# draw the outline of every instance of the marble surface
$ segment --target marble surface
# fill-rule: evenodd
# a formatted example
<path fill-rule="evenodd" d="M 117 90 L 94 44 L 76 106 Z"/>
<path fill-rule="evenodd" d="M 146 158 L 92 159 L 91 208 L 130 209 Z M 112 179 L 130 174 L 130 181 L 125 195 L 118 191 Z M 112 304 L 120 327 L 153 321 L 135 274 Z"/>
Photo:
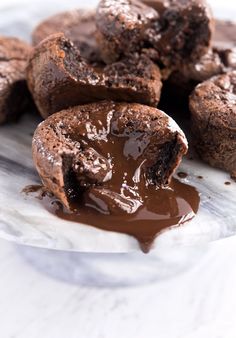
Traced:
<path fill-rule="evenodd" d="M 139 246 L 135 239 L 127 235 L 103 231 L 90 226 L 66 221 L 59 219 L 44 208 L 41 201 L 33 195 L 28 196 L 22 193 L 22 189 L 27 185 L 40 183 L 32 162 L 31 147 L 32 134 L 40 118 L 26 114 L 19 124 L 2 126 L 0 134 L 0 188 L 0 237 L 22 244 L 60 250 L 67 250 L 83 252 L 122 252 L 139 251 Z M 230 181 L 228 174 L 205 165 L 199 161 L 185 159 L 178 170 L 188 173 L 188 177 L 182 181 L 195 186 L 201 194 L 201 204 L 198 214 L 194 219 L 183 226 L 174 228 L 161 234 L 156 240 L 153 250 L 161 254 L 168 247 L 201 244 L 236 234 L 236 217 L 235 208 L 236 184 L 232 180 L 230 185 L 225 185 L 225 181 Z M 199 174 L 204 179 L 198 179 Z"/>
<path fill-rule="evenodd" d="M 224 182 L 229 179 L 227 174 L 210 168 L 202 164 L 193 165 L 193 161 L 186 160 L 180 169 L 190 174 L 184 181 L 189 181 L 198 186 L 202 194 L 201 210 L 196 219 L 182 227 L 171 230 L 158 237 L 156 241 L 156 248 L 148 255 L 142 255 L 135 239 L 125 235 L 109 232 L 105 232 L 92 227 L 72 223 L 60 220 L 46 211 L 39 200 L 33 196 L 25 196 L 21 191 L 26 185 L 40 183 L 32 162 L 30 145 L 33 131 L 40 119 L 36 116 L 26 115 L 21 121 L 16 128 L 11 125 L 1 127 L 0 140 L 1 145 L 0 152 L 0 236 L 4 238 L 21 244 L 58 250 L 79 251 L 79 255 L 52 253 L 46 251 L 37 259 L 37 252 L 30 250 L 24 254 L 40 266 L 47 265 L 50 275 L 60 263 L 64 270 L 58 272 L 58 278 L 63 278 L 63 273 L 74 283 L 98 285 L 135 285 L 160 280 L 174 275 L 197 263 L 201 257 L 207 242 L 235 234 L 236 217 L 235 213 L 225 212 L 234 210 L 234 199 L 236 188 L 236 183 L 225 187 Z M 205 180 L 198 180 L 197 175 L 203 175 Z M 119 254 L 117 253 L 134 252 L 129 254 Z M 114 264 L 118 269 L 113 269 Z"/>
<path fill-rule="evenodd" d="M 184 272 L 162 281 L 137 287 L 117 288 L 99 288 L 79 286 L 58 281 L 49 277 L 26 262 L 21 253 L 21 248 L 13 246 L 7 242 L 0 241 L 0 330 L 2 338 L 48 338 L 147 338 L 235 338 L 236 326 L 235 316 L 236 302 L 235 284 L 236 280 L 236 239 L 232 237 L 224 240 L 209 244 L 207 251 L 194 267 L 190 267 Z"/>

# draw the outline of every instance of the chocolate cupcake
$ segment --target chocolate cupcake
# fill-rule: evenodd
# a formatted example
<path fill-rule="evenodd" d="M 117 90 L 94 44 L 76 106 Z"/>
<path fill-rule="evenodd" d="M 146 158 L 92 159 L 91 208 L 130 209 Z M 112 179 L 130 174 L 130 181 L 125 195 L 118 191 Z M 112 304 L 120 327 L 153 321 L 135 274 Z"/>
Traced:
<path fill-rule="evenodd" d="M 30 101 L 30 95 L 27 87 L 26 80 L 26 69 L 27 61 L 31 48 L 28 44 L 16 38 L 10 37 L 0 37 L 0 124 L 7 122 L 12 122 L 18 119 L 21 114 L 26 110 L 28 105 Z"/>
<path fill-rule="evenodd" d="M 99 3 L 96 14 L 97 34 L 97 40 L 100 47 L 103 60 L 107 63 L 115 62 L 124 56 L 134 52 L 140 51 L 144 44 L 147 33 L 150 28 L 150 31 L 157 21 L 159 17 L 158 13 L 153 9 L 135 0 L 129 0 L 121 1 L 111 0 L 113 1 L 104 0 Z"/>
<path fill-rule="evenodd" d="M 216 29 L 215 33 L 213 37 L 213 48 L 216 53 L 218 53 L 222 61 L 222 62 L 227 70 L 236 70 L 236 23 L 228 21 L 218 20 L 216 20 Z"/>
<path fill-rule="evenodd" d="M 162 85 L 160 72 L 158 67 L 146 56 L 142 56 L 134 54 L 130 57 L 108 66 L 93 67 L 86 59 L 82 57 L 78 48 L 68 39 L 62 33 L 51 36 L 41 42 L 32 52 L 27 70 L 28 85 L 41 115 L 45 118 L 50 115 L 63 109 L 80 104 L 95 102 L 106 99 L 116 101 L 135 102 L 155 106 L 158 104 Z"/>
<path fill-rule="evenodd" d="M 39 125 L 35 132 L 33 139 L 33 157 L 35 165 L 45 187 L 55 195 L 66 207 L 70 208 L 72 202 L 79 199 L 93 189 L 93 196 L 98 194 L 100 199 L 106 199 L 106 204 L 111 204 L 112 209 L 121 205 L 126 206 L 130 212 L 134 212 L 135 206 L 130 204 L 133 197 L 139 202 L 139 193 L 149 185 L 163 186 L 169 183 L 171 177 L 187 150 L 187 142 L 183 133 L 174 121 L 163 112 L 158 109 L 137 104 L 118 103 L 103 101 L 103 102 L 74 107 L 62 111 L 51 116 Z M 127 196 L 132 195 L 131 199 Z"/>
<path fill-rule="evenodd" d="M 236 70 L 225 74 L 214 77 L 198 85 L 193 92 L 190 98 L 190 108 L 192 120 L 192 126 L 193 138 L 196 150 L 201 158 L 212 166 L 223 169 L 231 173 L 232 177 L 236 178 Z"/>

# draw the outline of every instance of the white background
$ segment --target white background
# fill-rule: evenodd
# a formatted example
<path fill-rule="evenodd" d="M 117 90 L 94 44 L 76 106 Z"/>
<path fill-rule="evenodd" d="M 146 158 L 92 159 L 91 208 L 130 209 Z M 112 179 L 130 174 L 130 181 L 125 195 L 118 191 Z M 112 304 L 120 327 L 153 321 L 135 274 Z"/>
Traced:
<path fill-rule="evenodd" d="M 150 285 L 132 288 L 108 289 L 89 288 L 67 284 L 50 278 L 35 269 L 24 261 L 16 247 L 9 243 L 0 240 L 0 338 L 170 338 L 236 338 L 236 332 L 236 238 L 229 238 L 209 245 L 208 250 L 198 264 L 187 271 L 172 278 Z M 91 6 L 97 1 L 71 1 L 67 3 L 58 1 L 19 1 L 1 0 L 0 8 L 12 8 L 13 12 L 20 3 L 23 11 L 25 6 L 33 6 L 37 18 L 37 6 L 45 6 L 47 15 L 65 8 L 71 8 L 82 3 L 85 6 Z M 211 0 L 210 3 L 215 7 L 214 11 L 218 17 L 226 18 L 230 15 L 236 18 L 236 1 L 229 1 Z M 12 23 L 9 16 L 9 35 Z M 24 33 L 19 29 L 19 36 Z"/>

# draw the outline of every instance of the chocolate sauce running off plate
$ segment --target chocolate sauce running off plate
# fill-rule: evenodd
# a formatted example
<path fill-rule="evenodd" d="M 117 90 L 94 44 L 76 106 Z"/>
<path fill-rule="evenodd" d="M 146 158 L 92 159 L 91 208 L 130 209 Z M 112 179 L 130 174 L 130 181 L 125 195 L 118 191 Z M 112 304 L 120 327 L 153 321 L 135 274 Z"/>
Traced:
<path fill-rule="evenodd" d="M 169 188 L 156 188 L 152 186 L 148 188 L 144 204 L 133 214 L 106 214 L 103 212 L 104 208 L 104 201 L 96 201 L 96 203 L 88 202 L 77 205 L 77 210 L 69 211 L 55 198 L 45 196 L 43 202 L 46 209 L 63 219 L 70 221 L 82 223 L 96 227 L 105 230 L 128 234 L 136 238 L 139 242 L 142 251 L 146 253 L 150 251 L 153 243 L 158 234 L 172 227 L 181 225 L 192 219 L 198 211 L 199 203 L 199 195 L 196 189 L 173 178 Z M 100 206 L 101 211 L 98 210 Z"/>

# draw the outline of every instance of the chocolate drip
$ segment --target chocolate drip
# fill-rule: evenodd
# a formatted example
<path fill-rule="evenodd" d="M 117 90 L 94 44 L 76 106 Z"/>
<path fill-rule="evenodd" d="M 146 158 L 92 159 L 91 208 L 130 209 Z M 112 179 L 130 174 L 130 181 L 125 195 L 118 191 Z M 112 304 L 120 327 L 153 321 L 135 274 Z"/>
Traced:
<path fill-rule="evenodd" d="M 145 201 L 134 213 L 126 213 L 117 207 L 115 212 L 111 213 L 107 212 L 110 204 L 106 202 L 106 195 L 101 198 L 96 196 L 94 190 L 80 203 L 74 206 L 74 211 L 69 211 L 63 207 L 61 203 L 55 198 L 45 197 L 43 201 L 46 208 L 52 213 L 65 220 L 91 225 L 100 229 L 128 234 L 134 237 L 138 240 L 141 249 L 144 253 L 148 253 L 152 247 L 154 241 L 158 234 L 173 227 L 182 225 L 193 218 L 197 213 L 199 205 L 199 195 L 195 188 L 182 183 L 174 178 L 168 188 L 157 188 L 150 186 L 146 191 L 146 196 L 143 197 Z M 108 199 L 113 196 L 109 194 Z M 128 205 L 127 200 L 124 205 Z"/>

